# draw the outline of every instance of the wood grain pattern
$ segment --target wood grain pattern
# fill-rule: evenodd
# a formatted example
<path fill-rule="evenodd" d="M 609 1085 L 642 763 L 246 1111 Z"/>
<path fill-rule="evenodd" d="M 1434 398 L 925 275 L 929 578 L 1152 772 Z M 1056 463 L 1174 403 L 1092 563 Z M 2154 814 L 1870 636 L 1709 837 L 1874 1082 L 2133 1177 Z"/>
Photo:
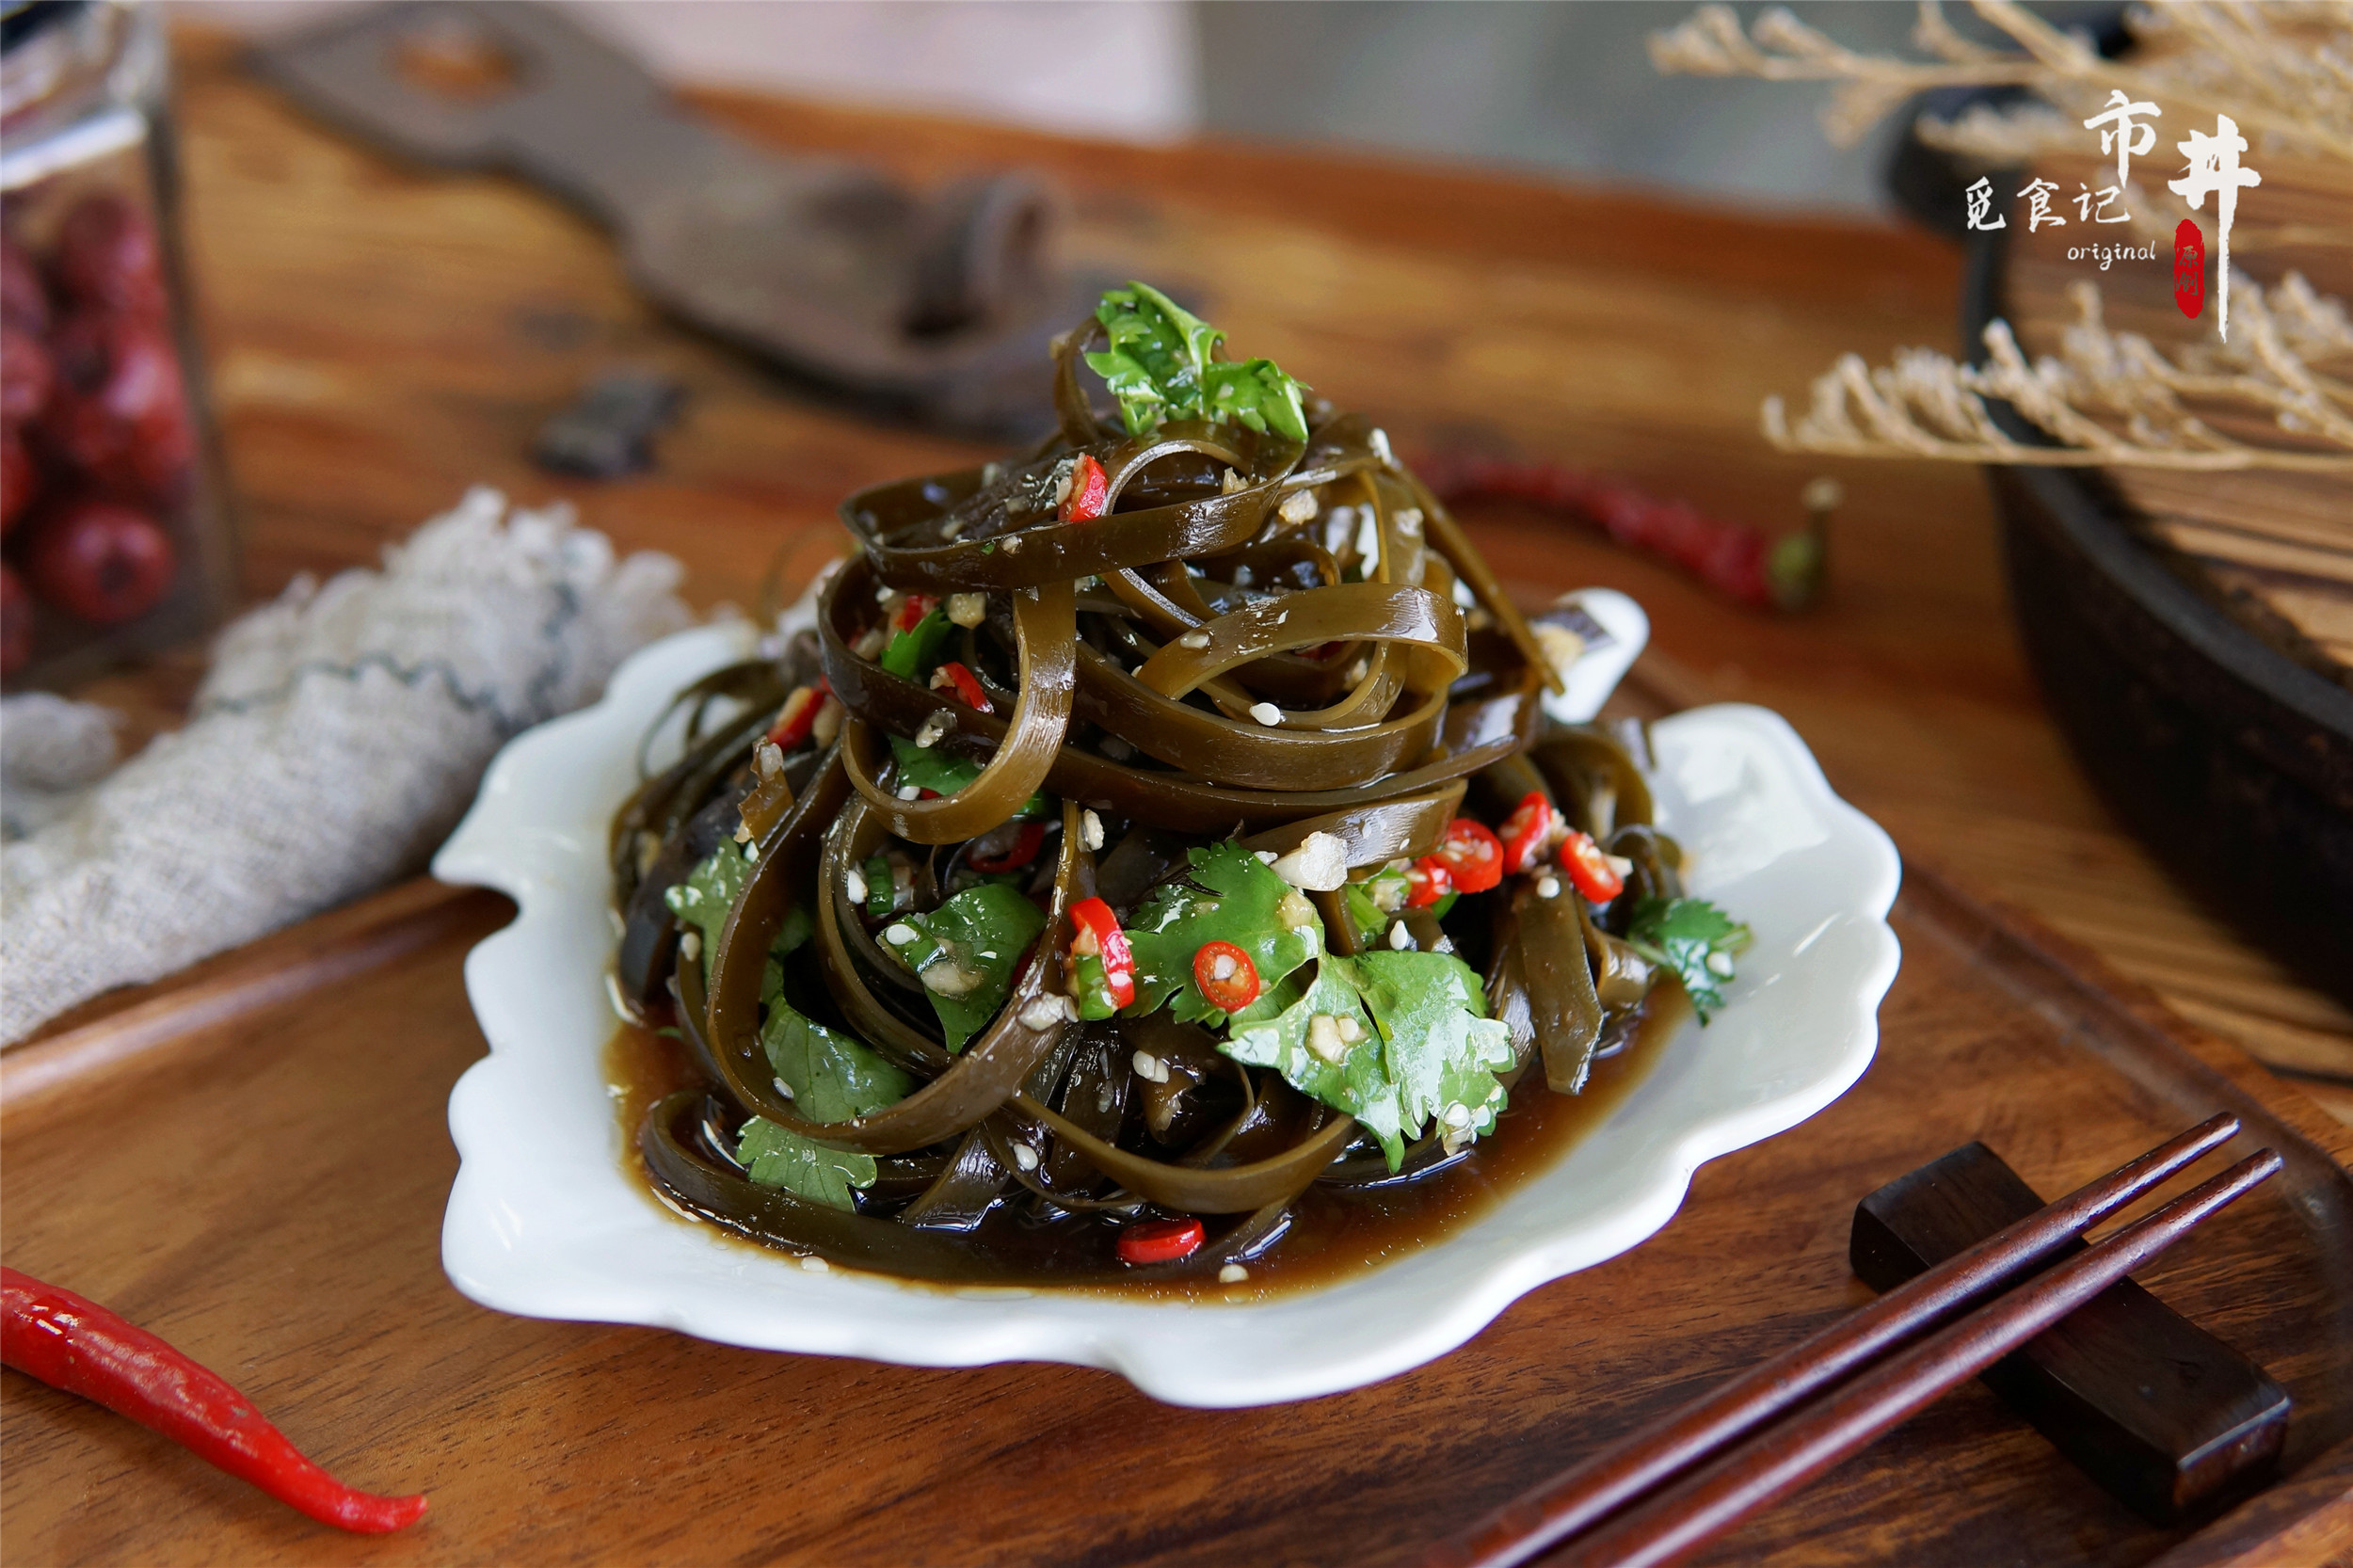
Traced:
<path fill-rule="evenodd" d="M 13 1045 L 0 1059 L 0 1109 L 12 1108 L 200 1029 L 211 1029 L 400 957 L 486 905 L 503 904 L 500 895 L 419 879 L 402 884 L 189 968 L 155 986 L 120 988 L 72 1009 Z"/>
<path fill-rule="evenodd" d="M 2249 1491 L 2275 1462 L 2291 1412 L 2285 1392 L 2236 1351 L 2166 1306 L 2131 1280 L 2123 1278 L 1982 1374 L 1984 1382 L 2074 1462 L 2148 1519 L 2170 1524 L 2222 1489 Z M 1849 1251 L 1857 1277 L 1887 1291 L 2043 1208 L 2046 1202 L 1992 1150 L 1973 1142 L 1869 1194 L 1857 1207 Z"/>
<path fill-rule="evenodd" d="M 12 1563 L 713 1561 L 889 1564 L 1400 1563 L 1527 1485 L 1867 1301 L 1845 1256 L 1853 1198 L 1953 1144 L 1982 1137 L 2042 1190 L 2067 1191 L 2218 1107 L 2248 1119 L 2234 1154 L 2266 1143 L 2289 1155 L 2289 1172 L 2141 1276 L 2152 1291 L 2252 1355 L 2297 1399 L 2286 1460 L 2289 1487 L 2324 1480 L 2353 1427 L 2353 1188 L 2339 1166 L 2353 1139 L 2236 1053 L 2111 994 L 1926 876 L 1915 876 L 1897 917 L 1906 962 L 1883 1014 L 1881 1056 L 1855 1090 L 1802 1130 L 1704 1166 L 1678 1218 L 1641 1249 L 1532 1293 L 1459 1352 L 1368 1390 L 1273 1409 L 1203 1413 L 1155 1405 L 1109 1373 L 1038 1365 L 941 1371 L 736 1351 L 651 1330 L 517 1320 L 463 1302 L 440 1273 L 435 1239 L 455 1160 L 442 1119 L 450 1082 L 479 1052 L 456 962 L 504 914 L 477 904 L 434 942 L 375 970 L 101 1073 L 0 1119 L 8 1157 L 8 1259 L 103 1300 L 236 1380 L 296 1441 L 358 1483 L 430 1492 L 434 1510 L 414 1531 L 383 1540 L 333 1539 L 155 1437 L 10 1372 L 0 1376 L 0 1501 Z M 1705 1563 L 2217 1562 L 2289 1528 L 2325 1499 L 2298 1490 L 2195 1531 L 2153 1529 L 2063 1463 L 1982 1388 L 1967 1388 L 1707 1551 Z"/>
<path fill-rule="evenodd" d="M 2044 1190 L 2062 1191 L 2227 1100 L 2345 1160 L 2353 1132 L 2149 999 L 2119 1000 L 2064 966 L 2097 964 L 2060 937 L 2024 939 L 1914 876 L 1880 1064 L 1806 1129 L 1703 1168 L 1679 1219 L 1638 1252 L 1536 1293 L 1454 1357 L 1368 1391 L 1276 1410 L 1205 1414 L 1157 1407 L 1105 1373 L 1030 1366 L 942 1372 L 738 1352 L 644 1330 L 507 1320 L 458 1299 L 438 1267 L 449 1085 L 483 1048 L 460 989 L 462 952 L 504 919 L 495 901 L 457 902 L 419 947 L 0 1110 L 8 1187 L 0 1244 L 9 1263 L 104 1299 L 235 1379 L 315 1455 L 364 1485 L 429 1488 L 436 1511 L 417 1533 L 378 1543 L 328 1539 L 140 1431 L 10 1374 L 0 1378 L 0 1509 L 10 1562 L 322 1561 L 1271 1562 L 1398 1560 L 1571 1459 L 1861 1302 L 1842 1253 L 1852 1199 L 1952 1144 L 1981 1137 Z M 225 44 L 185 34 L 181 75 L 191 248 L 232 476 L 244 507 L 248 591 L 364 561 L 480 479 L 534 502 L 564 496 L 621 545 L 679 554 L 696 600 L 748 600 L 764 567 L 797 579 L 843 543 L 831 506 L 854 486 L 972 456 L 971 447 L 852 420 L 649 315 L 587 224 L 505 182 L 403 170 L 320 133 L 232 71 Z M 1796 390 L 1836 352 L 1949 341 L 1959 258 L 1923 237 L 1848 223 L 1754 220 L 1454 171 L 1209 146 L 1144 151 L 711 94 L 703 103 L 751 135 L 872 158 L 920 177 L 1027 160 L 1072 187 L 1080 255 L 1193 288 L 1237 337 L 1381 417 L 1406 450 L 1472 440 L 1609 472 L 1724 514 L 1791 524 L 1811 466 L 1766 451 L 1753 423 L 1763 394 Z M 1532 599 L 1583 582 L 1622 586 L 1646 602 L 1657 631 L 1642 677 L 1675 703 L 1738 696 L 1787 713 L 1840 791 L 1889 825 L 1917 861 L 1946 862 L 2260 1049 L 2353 1089 L 2353 1020 L 2205 919 L 2097 807 L 2038 707 L 2002 609 L 1987 499 L 1972 473 L 1847 463 L 1829 603 L 1803 620 L 1756 617 L 1597 542 L 1501 509 L 1471 520 L 1493 561 Z M 2292 1432 L 2289 1480 L 2195 1538 L 2151 1530 L 2061 1464 L 1987 1394 L 1967 1391 L 1720 1546 L 1706 1561 L 2140 1561 L 2323 1560 L 2345 1541 L 2316 1510 L 2353 1484 L 2353 1376 L 2328 1357 L 2352 1336 L 2353 1272 L 2292 1243 L 2343 1201 L 2311 1153 L 2301 1178 L 2201 1238 L 2143 1282 L 2255 1356 L 2317 1415 Z M 537 474 L 522 456 L 537 422 L 616 360 L 658 366 L 693 396 L 655 474 L 599 488 Z"/>

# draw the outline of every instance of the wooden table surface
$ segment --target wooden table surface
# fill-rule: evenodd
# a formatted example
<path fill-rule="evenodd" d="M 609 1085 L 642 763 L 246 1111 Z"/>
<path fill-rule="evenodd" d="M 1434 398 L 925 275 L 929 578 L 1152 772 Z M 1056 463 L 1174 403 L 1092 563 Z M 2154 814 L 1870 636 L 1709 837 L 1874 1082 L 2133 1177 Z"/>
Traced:
<path fill-rule="evenodd" d="M 1532 598 L 1583 583 L 1618 585 L 1643 600 L 1655 622 L 1651 681 L 1689 701 L 1737 697 L 1785 712 L 1814 748 L 1833 786 L 1889 827 L 1911 856 L 2041 918 L 2353 1121 L 2353 1018 L 2205 917 L 2091 797 L 2038 703 L 2003 608 L 1990 505 L 1978 473 L 1937 465 L 1828 465 L 1774 456 L 1755 432 L 1759 398 L 1801 391 L 1838 353 L 1952 343 L 1961 261 L 1942 243 L 1887 227 L 1791 216 L 1766 220 L 1464 171 L 1209 145 L 1140 151 L 915 119 L 711 94 L 702 104 L 753 137 L 866 157 L 920 179 L 1020 162 L 1051 171 L 1075 198 L 1071 252 L 1095 266 L 1189 285 L 1245 350 L 1272 355 L 1343 405 L 1372 410 L 1407 453 L 1469 442 L 1596 469 L 1774 529 L 1796 523 L 1803 481 L 1831 471 L 1846 485 L 1827 602 L 1802 618 L 1771 618 L 1727 606 L 1674 575 L 1532 517 L 1491 510 L 1468 520 L 1500 573 Z M 802 398 L 728 351 L 662 322 L 632 296 L 601 235 L 552 201 L 500 180 L 401 168 L 321 132 L 237 72 L 222 40 L 184 32 L 181 89 L 189 236 L 215 394 L 246 536 L 246 590 L 271 595 L 296 574 L 361 564 L 480 481 L 534 503 L 562 495 L 621 547 L 664 549 L 686 562 L 694 601 L 746 600 L 772 560 L 797 578 L 844 544 L 832 507 L 852 487 L 973 456 L 959 441 L 854 421 Z M 657 366 L 688 386 L 691 401 L 654 473 L 603 486 L 550 478 L 524 456 L 535 427 L 597 372 L 618 363 Z M 496 910 L 462 902 L 408 943 L 443 980 L 428 1001 L 459 1063 L 481 1049 L 455 988 L 458 955 Z M 187 657 L 98 683 L 149 728 L 170 723 L 199 667 Z M 381 1246 L 429 1250 L 430 1236 L 399 1234 Z M 392 1070 L 442 1074 L 440 1060 Z"/>

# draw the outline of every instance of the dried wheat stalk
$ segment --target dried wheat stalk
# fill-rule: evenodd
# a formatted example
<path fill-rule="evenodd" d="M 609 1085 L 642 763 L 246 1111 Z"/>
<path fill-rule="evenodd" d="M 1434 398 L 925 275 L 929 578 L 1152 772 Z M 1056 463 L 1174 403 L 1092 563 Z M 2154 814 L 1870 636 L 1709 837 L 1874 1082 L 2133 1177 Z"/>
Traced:
<path fill-rule="evenodd" d="M 2318 369 L 2321 362 L 2353 359 L 2353 330 L 2343 304 L 2313 292 L 2300 275 L 2292 273 L 2269 292 L 2249 283 L 2243 311 L 2249 327 L 2237 343 L 2165 351 L 2139 334 L 2109 329 L 2096 287 L 2080 282 L 2070 290 L 2079 319 L 2063 333 L 2059 356 L 2028 362 L 2007 321 L 1996 319 L 1985 328 L 1986 364 L 1969 367 L 1929 349 L 1901 349 L 1888 367 L 1874 370 L 1851 353 L 1813 384 L 1811 407 L 1791 427 L 1780 397 L 1768 398 L 1761 413 L 1765 436 L 1778 450 L 1850 456 L 1926 457 L 1978 463 L 2061 466 L 2122 465 L 2197 470 L 2261 469 L 2353 474 L 2353 384 Z M 2216 430 L 2192 405 L 2220 406 L 2265 413 L 2293 445 L 2254 445 Z M 1996 425 L 1985 403 L 1989 397 L 2007 401 L 2027 421 L 2062 444 L 2052 448 L 2014 441 Z"/>
<path fill-rule="evenodd" d="M 2131 62 L 2105 58 L 2084 40 L 2057 30 L 2010 0 L 1972 0 L 1974 9 L 2020 46 L 2016 53 L 1986 49 L 1954 31 L 1936 0 L 1923 0 L 1913 41 L 1933 60 L 1911 60 L 1852 52 L 1777 6 L 1763 12 L 1747 33 L 1728 6 L 1708 4 L 1678 26 L 1650 39 L 1652 63 L 1661 72 L 1839 83 L 1823 120 L 1832 140 L 1845 146 L 1916 92 L 1939 87 L 2010 85 L 2030 88 L 2057 107 L 1973 111 L 1956 122 L 1922 121 L 1922 136 L 1935 144 L 2011 164 L 2057 145 L 2061 132 L 2079 143 L 2082 124 L 2109 90 L 2184 106 L 2197 117 L 2227 113 L 2246 130 L 2290 147 L 2353 162 L 2353 4 L 2345 0 L 2277 0 L 2261 7 L 2187 0 L 2131 11 L 2126 24 L 2137 39 L 2156 46 Z"/>

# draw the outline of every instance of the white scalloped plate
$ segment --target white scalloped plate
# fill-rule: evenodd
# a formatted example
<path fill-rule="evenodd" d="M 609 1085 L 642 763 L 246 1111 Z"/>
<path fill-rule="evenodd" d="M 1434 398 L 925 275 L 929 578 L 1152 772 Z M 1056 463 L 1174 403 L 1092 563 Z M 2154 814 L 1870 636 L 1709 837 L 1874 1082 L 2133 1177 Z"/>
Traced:
<path fill-rule="evenodd" d="M 632 785 L 635 744 L 672 692 L 749 648 L 754 632 L 739 623 L 696 629 L 656 643 L 624 664 L 600 705 L 521 734 L 494 760 L 475 806 L 433 863 L 442 881 L 495 887 L 518 902 L 520 917 L 470 952 L 465 979 L 491 1054 L 467 1071 L 451 1095 L 451 1128 L 462 1161 L 444 1220 L 443 1263 L 456 1288 L 484 1305 L 523 1316 L 656 1325 L 734 1345 L 951 1367 L 1027 1358 L 1106 1367 L 1171 1403 L 1225 1408 L 1300 1399 L 1360 1386 L 1432 1360 L 1469 1339 L 1522 1293 L 1633 1248 L 1670 1221 L 1698 1164 L 1799 1125 L 1850 1087 L 1873 1057 L 1877 1009 L 1897 968 L 1898 946 L 1885 920 L 1900 866 L 1885 833 L 1831 792 L 1809 751 L 1784 719 L 1761 708 L 1725 704 L 1678 714 L 1655 726 L 1659 820 L 1687 848 L 1689 883 L 1754 928 L 1728 1004 L 1705 1029 L 1688 1025 L 1622 1106 L 1551 1169 L 1443 1241 L 1332 1286 L 1256 1302 L 1183 1304 L 1043 1290 L 944 1290 L 842 1270 L 821 1272 L 669 1214 L 630 1175 L 600 1058 L 615 1026 L 605 989 L 614 949 L 606 884 L 606 823 Z"/>

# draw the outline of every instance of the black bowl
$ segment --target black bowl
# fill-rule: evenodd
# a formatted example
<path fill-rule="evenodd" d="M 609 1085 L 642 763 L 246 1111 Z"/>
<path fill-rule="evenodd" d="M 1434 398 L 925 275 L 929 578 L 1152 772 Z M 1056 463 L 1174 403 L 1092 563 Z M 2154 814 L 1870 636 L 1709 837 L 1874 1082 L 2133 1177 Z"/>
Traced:
<path fill-rule="evenodd" d="M 2023 644 L 2054 717 L 2104 800 L 2185 888 L 2315 986 L 2353 1004 L 2353 692 L 2298 663 L 2233 619 L 2169 566 L 2127 522 L 2128 509 L 2094 470 L 2010 467 L 1987 471 L 2003 524 L 2007 577 Z M 1961 310 L 1964 342 L 1981 356 L 1983 328 L 2002 311 L 2006 251 L 1997 234 L 1976 235 Z M 1993 417 L 2014 440 L 2043 440 L 2006 405 L 1993 405 Z"/>

